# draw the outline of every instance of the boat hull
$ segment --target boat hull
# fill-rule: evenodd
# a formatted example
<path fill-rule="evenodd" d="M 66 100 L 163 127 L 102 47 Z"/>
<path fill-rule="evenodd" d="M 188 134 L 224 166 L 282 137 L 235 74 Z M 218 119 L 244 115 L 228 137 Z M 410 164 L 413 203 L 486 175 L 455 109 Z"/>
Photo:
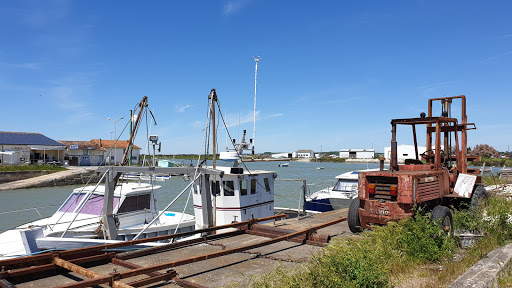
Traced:
<path fill-rule="evenodd" d="M 323 199 L 315 199 L 307 200 L 306 203 L 306 210 L 316 211 L 320 212 L 324 212 L 341 209 L 346 208 L 348 208 L 352 199 L 352 198 L 341 199 L 339 198 L 325 198 Z"/>

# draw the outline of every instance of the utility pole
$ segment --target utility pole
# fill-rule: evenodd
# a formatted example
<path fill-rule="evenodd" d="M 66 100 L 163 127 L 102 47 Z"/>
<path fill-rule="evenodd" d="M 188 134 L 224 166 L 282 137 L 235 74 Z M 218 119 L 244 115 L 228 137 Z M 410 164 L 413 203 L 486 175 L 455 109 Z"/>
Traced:
<path fill-rule="evenodd" d="M 257 75 L 258 63 L 261 59 L 260 55 L 255 57 L 253 57 L 255 62 L 255 82 L 254 105 L 254 112 L 253 116 L 254 120 L 253 128 L 252 151 L 253 156 L 254 156 L 255 150 L 254 151 L 255 143 L 255 133 L 256 115 L 256 97 L 257 79 Z"/>

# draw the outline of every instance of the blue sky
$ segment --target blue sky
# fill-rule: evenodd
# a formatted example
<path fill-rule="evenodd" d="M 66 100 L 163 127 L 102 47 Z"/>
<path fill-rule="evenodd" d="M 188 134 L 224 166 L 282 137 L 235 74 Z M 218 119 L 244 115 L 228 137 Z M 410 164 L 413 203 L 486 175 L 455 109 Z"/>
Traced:
<path fill-rule="evenodd" d="M 164 153 L 200 153 L 208 96 L 211 87 L 217 89 L 222 109 L 231 125 L 230 132 L 236 137 L 240 127 L 251 135 L 254 91 L 254 56 L 259 55 L 256 142 L 256 152 L 306 149 L 330 151 L 346 148 L 376 148 L 379 153 L 390 143 L 390 119 L 415 117 L 425 110 L 429 98 L 466 94 L 468 101 L 468 121 L 475 123 L 478 129 L 469 133 L 469 145 L 488 144 L 504 152 L 512 142 L 512 23 L 510 19 L 511 1 L 279 1 L 234 0 L 220 1 L 1 1 L 0 6 L 0 91 L 2 106 L 0 131 L 40 132 L 56 140 L 89 140 L 93 138 L 109 139 L 115 125 L 106 118 L 128 118 L 129 110 L 147 94 L 151 110 L 155 109 L 158 124 L 151 133 L 160 135 Z M 219 146 L 225 147 L 225 134 L 221 131 Z M 410 137 L 402 136 L 400 143 L 411 144 Z M 118 133 L 126 123 L 122 119 L 117 125 Z M 420 145 L 425 139 L 422 129 L 419 133 Z M 143 137 L 139 137 L 137 144 L 145 148 Z"/>

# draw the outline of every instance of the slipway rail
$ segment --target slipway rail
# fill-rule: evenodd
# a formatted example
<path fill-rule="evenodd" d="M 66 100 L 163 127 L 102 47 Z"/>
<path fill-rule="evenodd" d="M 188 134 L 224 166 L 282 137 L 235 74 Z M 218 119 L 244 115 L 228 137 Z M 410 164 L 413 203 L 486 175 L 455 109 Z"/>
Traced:
<path fill-rule="evenodd" d="M 327 235 L 321 235 L 317 233 L 318 230 L 347 220 L 344 218 L 339 218 L 298 231 L 281 229 L 264 225 L 257 225 L 257 223 L 288 217 L 285 214 L 278 215 L 187 232 L 122 242 L 64 251 L 55 251 L 37 255 L 5 260 L 0 261 L 0 287 L 16 287 L 15 283 L 23 283 L 35 278 L 38 279 L 71 272 L 79 275 L 85 279 L 71 283 L 53 283 L 54 287 L 92 287 L 98 285 L 106 285 L 123 288 L 130 287 L 139 287 L 162 281 L 170 281 L 182 287 L 204 287 L 197 284 L 179 278 L 177 272 L 172 268 L 245 251 L 284 241 L 289 241 L 313 245 L 324 246 L 331 238 Z M 183 259 L 146 266 L 140 266 L 127 260 L 193 245 L 205 243 L 209 241 L 237 236 L 244 234 L 257 235 L 271 239 L 228 249 L 223 246 L 223 250 Z M 126 249 L 142 243 L 167 241 L 189 236 L 200 233 L 203 237 L 125 252 Z M 122 268 L 127 271 L 104 274 L 96 272 L 90 269 L 107 263 Z M 231 229 L 226 233 L 213 234 L 216 230 Z M 119 247 L 125 250 L 120 252 Z"/>

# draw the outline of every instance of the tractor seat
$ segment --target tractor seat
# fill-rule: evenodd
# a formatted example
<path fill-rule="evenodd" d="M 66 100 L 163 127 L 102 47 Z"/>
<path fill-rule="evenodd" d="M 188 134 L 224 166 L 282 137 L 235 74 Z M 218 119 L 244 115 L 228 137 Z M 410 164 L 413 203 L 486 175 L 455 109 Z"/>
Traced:
<path fill-rule="evenodd" d="M 413 159 L 406 159 L 405 161 L 405 165 L 422 165 L 424 164 L 421 160 Z"/>

